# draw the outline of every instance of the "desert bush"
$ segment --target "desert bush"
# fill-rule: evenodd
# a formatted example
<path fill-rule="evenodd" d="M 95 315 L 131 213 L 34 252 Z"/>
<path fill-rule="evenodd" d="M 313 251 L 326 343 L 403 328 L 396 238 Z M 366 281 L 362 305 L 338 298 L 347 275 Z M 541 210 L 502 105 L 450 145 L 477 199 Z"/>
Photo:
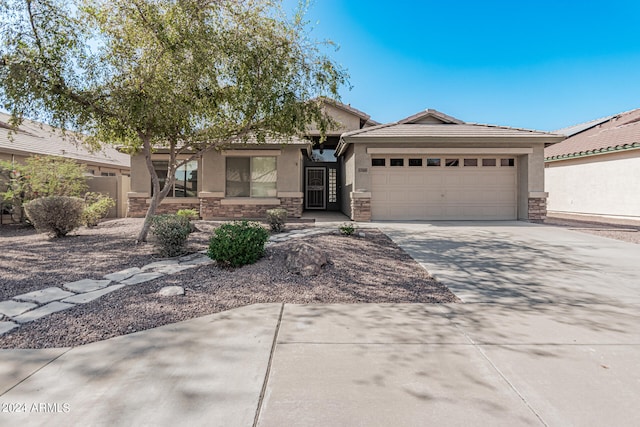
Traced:
<path fill-rule="evenodd" d="M 197 210 L 195 209 L 181 209 L 177 211 L 176 215 L 185 218 L 189 221 L 190 228 L 190 232 L 192 233 L 198 231 L 199 231 L 193 223 L 192 221 L 200 219 L 199 218 L 199 214 Z"/>
<path fill-rule="evenodd" d="M 259 224 L 254 222 L 241 221 L 241 222 L 226 223 L 215 229 L 209 243 L 208 256 L 223 265 L 237 267 L 254 263 L 264 255 L 264 248 L 269 236 L 268 231 Z"/>
<path fill-rule="evenodd" d="M 356 230 L 356 226 L 352 223 L 343 223 L 339 228 L 340 233 L 343 235 L 349 236 L 354 234 Z"/>
<path fill-rule="evenodd" d="M 76 197 L 60 196 L 53 196 L 49 197 L 44 197 L 33 200 L 25 204 L 24 208 L 27 216 L 31 222 L 39 232 L 49 234 L 55 237 L 60 237 L 64 236 L 81 225 L 81 220 L 84 207 L 84 200 Z"/>
<path fill-rule="evenodd" d="M 41 197 L 62 196 L 79 197 L 86 191 L 85 166 L 80 164 L 73 160 L 54 156 L 33 156 L 26 159 L 24 164 L 15 164 L 5 161 L 0 161 L 0 198 L 6 203 L 12 205 L 14 217 L 22 219 L 23 204 Z"/>
<path fill-rule="evenodd" d="M 115 200 L 105 194 L 89 192 L 85 194 L 85 207 L 82 216 L 82 223 L 88 227 L 93 227 L 98 225 L 99 221 L 107 216 L 110 209 L 116 205 Z"/>
<path fill-rule="evenodd" d="M 199 214 L 197 210 L 195 209 L 181 209 L 177 211 L 176 215 L 179 216 L 187 218 L 189 220 L 198 220 L 199 218 Z"/>
<path fill-rule="evenodd" d="M 278 233 L 284 230 L 286 222 L 287 216 L 287 210 L 280 208 L 273 209 L 266 210 L 267 220 L 270 226 L 271 230 Z"/>
<path fill-rule="evenodd" d="M 173 257 L 182 254 L 184 250 L 184 246 L 191 230 L 190 223 L 188 219 L 182 216 L 166 214 L 152 217 L 151 232 L 156 238 L 157 245 L 162 256 Z"/>

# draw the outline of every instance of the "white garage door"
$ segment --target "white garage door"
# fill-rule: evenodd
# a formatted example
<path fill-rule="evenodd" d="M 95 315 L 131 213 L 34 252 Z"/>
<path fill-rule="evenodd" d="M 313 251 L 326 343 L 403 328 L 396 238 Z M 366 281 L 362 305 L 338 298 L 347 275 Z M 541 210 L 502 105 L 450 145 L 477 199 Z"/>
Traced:
<path fill-rule="evenodd" d="M 492 158 L 447 156 L 428 158 L 390 157 L 374 158 L 371 166 L 372 192 L 371 207 L 373 220 L 517 220 L 517 178 L 514 158 Z"/>

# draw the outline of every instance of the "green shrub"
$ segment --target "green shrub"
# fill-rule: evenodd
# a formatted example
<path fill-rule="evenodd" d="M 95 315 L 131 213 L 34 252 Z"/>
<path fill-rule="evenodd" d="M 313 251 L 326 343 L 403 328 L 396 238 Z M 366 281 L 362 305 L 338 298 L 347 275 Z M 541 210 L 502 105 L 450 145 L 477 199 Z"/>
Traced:
<path fill-rule="evenodd" d="M 30 221 L 39 232 L 50 234 L 55 237 L 60 237 L 64 236 L 81 225 L 81 220 L 84 207 L 84 200 L 76 197 L 60 196 L 53 196 L 39 198 L 29 202 L 24 205 L 25 212 Z"/>
<path fill-rule="evenodd" d="M 23 221 L 23 207 L 25 203 L 41 197 L 62 196 L 78 197 L 86 191 L 87 186 L 85 177 L 86 167 L 71 159 L 52 156 L 33 156 L 26 159 L 24 164 L 14 164 L 10 162 L 0 160 L 0 199 L 12 206 L 12 217 L 16 220 Z"/>
<path fill-rule="evenodd" d="M 354 224 L 350 223 L 343 223 L 339 228 L 340 233 L 343 235 L 349 236 L 354 234 L 356 230 L 356 226 Z"/>
<path fill-rule="evenodd" d="M 217 228 L 210 240 L 208 252 L 208 256 L 221 264 L 233 267 L 237 267 L 254 263 L 264 255 L 264 247 L 269 237 L 269 233 L 260 224 L 253 222 L 242 221 L 240 222 L 226 223 Z"/>
<path fill-rule="evenodd" d="M 278 233 L 284 230 L 287 217 L 287 210 L 280 208 L 276 208 L 274 209 L 270 209 L 266 211 L 267 219 L 270 226 L 271 230 Z"/>
<path fill-rule="evenodd" d="M 99 221 L 107 216 L 110 209 L 116 205 L 115 200 L 106 195 L 99 193 L 89 192 L 85 194 L 85 207 L 82 216 L 82 223 L 88 227 L 93 227 L 98 225 Z"/>
<path fill-rule="evenodd" d="M 177 256 L 183 253 L 184 246 L 191 230 L 190 223 L 188 219 L 182 216 L 165 214 L 152 217 L 151 232 L 156 238 L 156 241 L 160 251 L 161 256 L 172 257 Z"/>
<path fill-rule="evenodd" d="M 198 220 L 199 218 L 199 214 L 197 210 L 195 209 L 181 209 L 177 211 L 176 215 L 179 216 L 187 218 L 189 220 Z"/>

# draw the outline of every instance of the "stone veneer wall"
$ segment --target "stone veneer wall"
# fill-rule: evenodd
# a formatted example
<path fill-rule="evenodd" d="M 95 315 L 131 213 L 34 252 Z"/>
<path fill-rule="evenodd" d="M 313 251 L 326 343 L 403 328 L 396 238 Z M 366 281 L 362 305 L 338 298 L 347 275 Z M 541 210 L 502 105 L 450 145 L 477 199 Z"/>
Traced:
<path fill-rule="evenodd" d="M 528 199 L 528 220 L 532 222 L 542 222 L 546 219 L 547 209 L 547 198 L 534 198 L 532 197 Z"/>
<path fill-rule="evenodd" d="M 267 209 L 280 208 L 286 209 L 290 218 L 301 218 L 303 209 L 303 199 L 295 197 L 289 197 L 285 198 L 280 198 L 280 204 L 269 204 L 265 205 L 257 204 L 221 204 L 222 198 L 200 198 L 198 202 L 180 203 L 175 203 L 176 200 L 172 200 L 173 203 L 161 203 L 158 209 L 158 214 L 167 213 L 174 213 L 181 209 L 194 209 L 198 211 L 202 219 L 239 219 L 243 218 L 252 219 L 265 218 Z M 147 197 L 129 197 L 127 217 L 144 217 L 148 209 Z"/>
<path fill-rule="evenodd" d="M 127 217 L 138 218 L 143 217 L 146 215 L 149 205 L 147 202 L 148 198 L 146 197 L 129 197 L 128 200 Z M 161 203 L 157 210 L 157 214 L 162 214 L 175 213 L 179 210 L 184 209 L 194 209 L 199 212 L 200 208 L 200 202 L 192 202 L 163 204 Z"/>
<path fill-rule="evenodd" d="M 371 221 L 371 198 L 352 197 L 351 203 L 352 221 L 367 222 Z"/>
<path fill-rule="evenodd" d="M 282 208 L 286 210 L 290 218 L 299 218 L 302 216 L 303 204 L 303 199 L 295 197 L 284 197 L 279 199 L 281 204 L 222 204 L 222 198 L 201 198 L 200 203 L 199 210 L 201 218 L 206 219 L 240 219 L 244 218 L 251 219 L 265 218 L 267 209 Z"/>

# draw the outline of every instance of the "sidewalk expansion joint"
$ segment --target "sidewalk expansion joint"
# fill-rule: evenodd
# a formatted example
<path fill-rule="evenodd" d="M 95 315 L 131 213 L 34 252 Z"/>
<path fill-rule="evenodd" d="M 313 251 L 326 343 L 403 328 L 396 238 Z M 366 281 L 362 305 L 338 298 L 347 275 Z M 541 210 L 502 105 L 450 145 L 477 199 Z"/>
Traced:
<path fill-rule="evenodd" d="M 273 360 L 277 343 L 278 337 L 283 315 L 285 303 L 282 303 L 277 323 L 275 330 L 268 362 L 264 380 L 262 388 L 259 397 L 258 404 L 256 409 L 256 413 L 254 419 L 253 427 L 257 426 L 261 412 L 263 401 L 265 396 Z"/>
<path fill-rule="evenodd" d="M 480 344 L 477 344 L 459 325 L 454 322 L 452 322 L 454 325 L 477 350 L 480 354 L 490 365 L 498 374 L 509 387 L 521 400 L 525 405 L 531 412 L 545 427 L 549 427 L 540 414 L 531 406 L 527 400 L 505 375 L 493 362 L 486 354 L 482 349 Z"/>
<path fill-rule="evenodd" d="M 4 392 L 0 394 L 0 397 L 4 396 L 4 395 L 12 390 L 27 380 L 46 367 L 50 364 L 54 362 L 64 355 L 68 353 L 70 351 L 75 347 L 71 347 L 66 350 L 46 363 L 35 370 L 17 383 L 8 389 Z"/>

